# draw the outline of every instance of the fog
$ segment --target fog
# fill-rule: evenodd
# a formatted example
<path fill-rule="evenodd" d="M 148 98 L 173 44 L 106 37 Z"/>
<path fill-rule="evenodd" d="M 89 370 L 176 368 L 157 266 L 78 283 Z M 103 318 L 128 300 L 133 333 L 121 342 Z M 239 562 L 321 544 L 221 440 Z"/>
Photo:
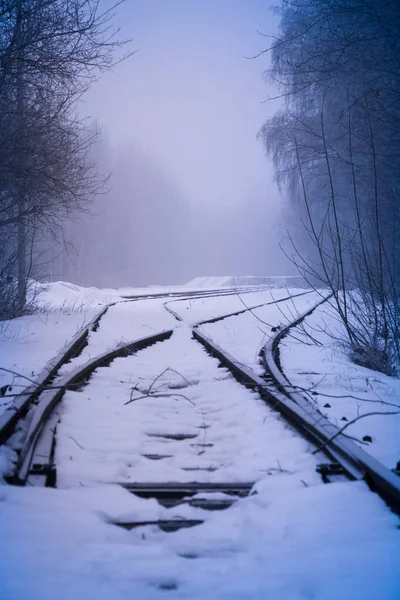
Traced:
<path fill-rule="evenodd" d="M 283 203 L 272 177 L 272 166 L 265 157 L 257 133 L 264 121 L 277 107 L 276 102 L 262 102 L 275 91 L 268 88 L 262 76 L 269 62 L 266 55 L 253 61 L 246 58 L 255 55 L 269 43 L 257 30 L 270 35 L 276 33 L 278 20 L 266 0 L 128 0 L 117 8 L 115 20 L 123 38 L 132 40 L 126 47 L 137 51 L 94 84 L 81 103 L 80 112 L 102 126 L 101 141 L 93 150 L 103 169 L 112 172 L 107 192 L 97 199 L 90 216 L 83 216 L 66 226 L 68 256 L 64 253 L 54 274 L 87 285 L 137 285 L 180 283 L 199 275 L 268 275 L 293 273 L 293 269 L 280 250 L 279 242 L 285 231 L 281 224 Z"/>

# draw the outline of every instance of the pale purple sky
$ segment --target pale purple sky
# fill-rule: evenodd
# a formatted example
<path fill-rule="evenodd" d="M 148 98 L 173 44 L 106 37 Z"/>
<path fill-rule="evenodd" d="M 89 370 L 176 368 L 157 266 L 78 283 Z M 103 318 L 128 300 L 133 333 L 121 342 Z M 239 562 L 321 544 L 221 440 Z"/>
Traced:
<path fill-rule="evenodd" d="M 271 168 L 256 137 L 258 129 L 276 107 L 276 103 L 261 103 L 271 92 L 263 80 L 262 75 L 268 63 L 267 57 L 249 61 L 243 57 L 255 54 L 269 43 L 256 30 L 269 34 L 277 33 L 277 16 L 270 10 L 273 0 L 128 0 L 118 8 L 116 22 L 121 28 L 122 37 L 133 39 L 131 48 L 138 48 L 138 52 L 93 86 L 86 99 L 83 110 L 104 125 L 107 136 L 115 145 L 132 140 L 157 159 L 191 204 L 224 207 L 244 203 L 249 196 L 256 196 L 269 203 L 273 214 L 277 211 L 278 193 L 272 181 Z"/>

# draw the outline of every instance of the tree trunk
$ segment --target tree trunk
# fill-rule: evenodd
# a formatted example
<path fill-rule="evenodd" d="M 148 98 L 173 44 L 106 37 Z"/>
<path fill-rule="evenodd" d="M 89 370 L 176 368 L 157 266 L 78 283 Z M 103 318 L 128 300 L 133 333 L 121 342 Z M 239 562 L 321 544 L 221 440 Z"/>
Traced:
<path fill-rule="evenodd" d="M 19 211 L 19 217 L 17 227 L 17 242 L 18 246 L 17 250 L 18 280 L 18 310 L 21 314 L 25 308 L 26 300 L 26 279 L 27 275 L 26 260 L 26 232 L 24 212 L 26 202 L 19 191 L 17 200 Z M 23 86 L 24 85 L 22 71 L 22 27 L 21 0 L 18 0 L 16 7 L 17 14 L 16 19 L 16 38 L 20 47 L 17 53 L 17 111 L 19 122 L 19 127 L 22 132 L 23 124 L 23 111 L 24 107 Z"/>
<path fill-rule="evenodd" d="M 19 312 L 23 312 L 26 302 L 26 279 L 27 275 L 26 262 L 26 241 L 25 218 L 20 216 L 18 223 L 18 234 L 17 238 L 18 242 L 18 308 Z M 20 196 L 19 201 L 19 213 L 23 216 L 24 204 L 24 200 Z"/>

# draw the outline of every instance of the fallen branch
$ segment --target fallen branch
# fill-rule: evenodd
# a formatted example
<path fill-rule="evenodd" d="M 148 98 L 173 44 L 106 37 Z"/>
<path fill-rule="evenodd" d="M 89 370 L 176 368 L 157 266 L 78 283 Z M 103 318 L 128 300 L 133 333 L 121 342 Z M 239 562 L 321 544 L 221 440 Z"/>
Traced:
<path fill-rule="evenodd" d="M 337 437 L 348 427 L 358 421 L 366 417 L 373 416 L 378 416 L 395 415 L 400 414 L 400 410 L 398 411 L 374 412 L 366 413 L 355 418 L 348 422 L 341 428 L 330 438 L 321 446 L 312 452 L 312 454 L 315 454 L 326 448 L 327 445 L 329 444 Z"/>

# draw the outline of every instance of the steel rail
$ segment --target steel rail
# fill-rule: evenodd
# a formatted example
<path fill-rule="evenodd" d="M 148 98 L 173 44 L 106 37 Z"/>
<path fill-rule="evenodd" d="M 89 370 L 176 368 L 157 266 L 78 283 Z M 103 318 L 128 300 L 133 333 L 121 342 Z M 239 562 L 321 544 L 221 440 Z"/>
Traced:
<path fill-rule="evenodd" d="M 208 290 L 177 291 L 169 292 L 157 292 L 153 294 L 141 295 L 121 295 L 120 297 L 124 299 L 136 299 L 134 300 L 169 297 L 178 297 L 183 299 L 193 297 L 207 297 L 229 295 L 235 294 L 237 289 L 239 289 L 244 292 L 251 292 L 271 289 L 270 286 L 264 285 L 258 286 L 247 286 L 236 288 L 219 288 Z"/>
<path fill-rule="evenodd" d="M 38 405 L 33 415 L 19 458 L 14 477 L 10 481 L 22 485 L 30 478 L 29 482 L 35 485 L 55 485 L 55 471 L 52 459 L 54 452 L 54 432 L 59 416 L 56 409 L 65 392 L 70 389 L 75 389 L 86 381 L 97 367 L 109 365 L 115 358 L 129 355 L 152 344 L 169 339 L 173 333 L 173 329 L 161 332 L 118 347 L 94 358 L 65 376 L 55 383 L 54 389 L 48 389 L 41 394 Z M 238 365 L 228 354 L 219 348 L 210 340 L 201 335 L 195 327 L 193 331 L 193 337 L 212 350 L 212 354 L 218 358 L 222 364 L 227 365 L 236 377 L 243 383 L 247 386 L 258 390 L 264 396 L 266 391 L 266 383 L 248 369 Z M 272 396 L 274 405 L 277 401 L 276 396 Z M 272 394 L 269 389 L 268 394 Z"/>
<path fill-rule="evenodd" d="M 270 339 L 264 347 L 262 351 L 263 360 L 266 371 L 273 377 L 275 384 L 279 390 L 287 396 L 290 397 L 290 395 L 287 388 L 291 386 L 283 371 L 280 361 L 280 354 L 279 345 L 281 341 L 290 331 L 294 327 L 298 326 L 305 318 L 309 316 L 320 306 L 331 299 L 334 294 L 328 294 L 312 307 L 300 315 L 294 320 L 283 327 L 281 326 L 277 326 L 275 335 L 270 338 Z M 266 354 L 270 355 L 267 365 L 266 360 Z"/>
<path fill-rule="evenodd" d="M 302 435 L 306 437 L 319 448 L 326 440 L 325 432 L 317 430 L 313 423 L 303 408 L 299 406 L 280 392 L 273 383 L 257 375 L 248 367 L 238 361 L 218 345 L 208 336 L 194 327 L 193 335 L 206 349 L 211 355 L 219 359 L 221 363 L 231 371 L 239 382 L 258 392 L 264 401 L 283 415 Z M 323 448 L 323 452 L 342 465 L 348 476 L 353 479 L 362 479 L 363 471 L 357 460 L 342 454 L 332 444 Z"/>
<path fill-rule="evenodd" d="M 61 378 L 54 389 L 48 389 L 42 393 L 28 430 L 22 449 L 20 453 L 15 475 L 12 479 L 13 483 L 24 484 L 31 470 L 31 462 L 35 465 L 31 473 L 36 477 L 44 476 L 43 485 L 51 475 L 51 457 L 53 449 L 53 437 L 46 439 L 40 450 L 40 461 L 33 461 L 36 444 L 45 424 L 67 390 L 74 389 L 88 379 L 96 368 L 109 365 L 115 358 L 127 356 L 158 342 L 162 342 L 172 336 L 173 330 L 168 330 L 121 345 L 111 351 L 106 352 L 90 360 L 82 366 Z"/>
<path fill-rule="evenodd" d="M 301 296 L 308 294 L 313 292 L 313 290 L 309 290 L 297 294 L 285 297 L 281 299 L 269 301 L 242 309 L 233 312 L 208 319 L 198 322 L 195 326 L 210 324 L 223 320 L 227 318 L 239 315 L 256 309 L 265 306 L 275 304 L 282 302 Z M 167 305 L 174 303 L 185 301 L 185 299 L 180 299 L 164 302 L 164 306 L 166 310 L 172 314 L 178 321 L 185 321 L 182 317 Z M 245 293 L 253 293 L 255 292 L 244 291 L 246 292 L 241 291 L 239 292 L 235 291 L 235 292 L 228 295 L 237 295 Z M 264 290 L 268 292 L 268 289 Z"/>
<path fill-rule="evenodd" d="M 63 346 L 56 356 L 47 363 L 33 383 L 23 390 L 11 406 L 6 409 L 0 416 L 0 445 L 4 444 L 14 432 L 17 424 L 27 413 L 30 407 L 52 380 L 61 366 L 79 354 L 85 346 L 90 332 L 97 330 L 100 320 L 108 310 L 108 309 L 116 303 L 112 303 L 105 306 L 89 323 L 79 330 L 69 342 Z"/>
<path fill-rule="evenodd" d="M 300 324 L 322 304 L 332 298 L 332 293 L 315 306 L 281 329 L 270 339 L 264 348 L 263 361 L 266 372 L 271 378 L 281 397 L 280 405 L 286 412 L 286 406 L 297 407 L 292 418 L 307 427 L 323 449 L 336 453 L 336 460 L 346 469 L 346 463 L 356 465 L 362 477 L 372 489 L 378 493 L 395 511 L 400 513 L 400 477 L 354 443 L 341 433 L 339 429 L 317 410 L 311 404 L 303 394 L 295 390 L 283 372 L 279 357 L 279 345 L 282 339 L 289 333 L 290 329 Z"/>

